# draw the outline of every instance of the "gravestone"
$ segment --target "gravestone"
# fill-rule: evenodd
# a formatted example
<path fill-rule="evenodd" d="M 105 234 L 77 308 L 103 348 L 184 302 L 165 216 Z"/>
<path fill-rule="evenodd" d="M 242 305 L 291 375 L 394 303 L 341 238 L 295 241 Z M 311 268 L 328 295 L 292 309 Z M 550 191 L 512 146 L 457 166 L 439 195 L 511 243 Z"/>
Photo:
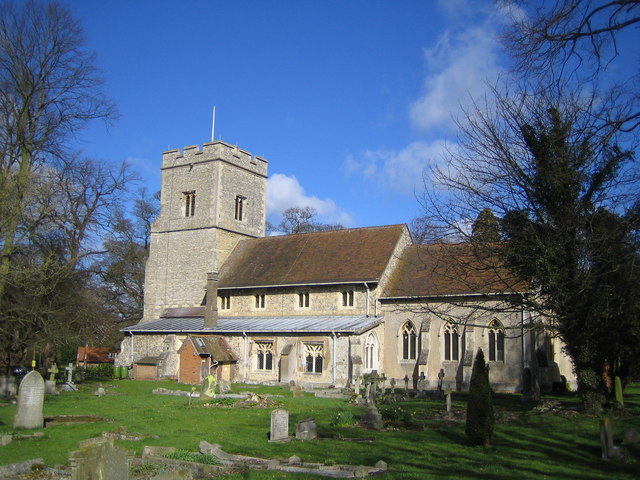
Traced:
<path fill-rule="evenodd" d="M 425 392 L 427 381 L 423 371 L 422 373 L 421 371 L 420 377 L 418 379 L 418 385 L 417 383 L 418 389 L 418 395 L 422 398 L 425 394 Z"/>
<path fill-rule="evenodd" d="M 613 429 L 611 419 L 608 417 L 604 417 L 600 422 L 600 440 L 602 455 L 602 459 L 606 460 L 610 458 L 614 457 L 618 455 L 619 451 L 614 445 L 613 440 Z"/>
<path fill-rule="evenodd" d="M 213 375 L 209 375 L 204 378 L 202 385 L 202 389 L 200 394 L 200 398 L 215 398 L 216 379 Z"/>
<path fill-rule="evenodd" d="M 380 378 L 381 387 L 380 392 L 383 396 L 385 393 L 386 385 L 386 381 L 387 379 L 383 372 Z"/>
<path fill-rule="evenodd" d="M 56 379 L 55 377 L 59 370 L 57 366 L 57 364 L 53 364 L 48 370 L 49 375 L 50 373 L 49 379 L 50 381 L 54 381 L 54 383 Z"/>
<path fill-rule="evenodd" d="M 368 382 L 366 383 L 365 392 L 365 399 L 367 403 L 369 403 L 371 398 L 371 393 L 370 393 L 372 386 L 370 382 Z"/>
<path fill-rule="evenodd" d="M 304 393 L 302 387 L 300 386 L 293 386 L 292 388 L 291 386 L 292 396 L 295 398 L 300 398 L 304 397 Z"/>
<path fill-rule="evenodd" d="M 269 442 L 279 442 L 288 441 L 289 437 L 288 435 L 289 423 L 289 411 L 282 409 L 278 409 L 271 412 L 271 420 Z"/>
<path fill-rule="evenodd" d="M 359 423 L 362 427 L 376 430 L 380 430 L 384 428 L 384 422 L 381 415 L 376 407 L 375 403 L 370 403 L 367 407 L 365 412 L 362 416 Z"/>
<path fill-rule="evenodd" d="M 16 381 L 14 376 L 8 375 L 0 375 L 0 396 L 6 396 L 11 397 L 16 394 Z"/>
<path fill-rule="evenodd" d="M 313 440 L 318 438 L 317 430 L 317 426 L 314 418 L 310 418 L 301 421 L 296 424 L 296 434 L 295 432 L 296 439 L 303 440 Z"/>
<path fill-rule="evenodd" d="M 22 381 L 19 388 L 17 407 L 17 411 L 14 420 L 13 428 L 23 428 L 27 429 L 42 428 L 44 423 L 43 410 L 45 387 L 43 378 L 37 371 L 33 370 L 26 375 Z"/>
<path fill-rule="evenodd" d="M 446 397 L 447 415 L 447 416 L 451 416 L 452 414 L 452 406 L 451 391 L 449 390 L 448 389 L 445 393 Z"/>
<path fill-rule="evenodd" d="M 391 394 L 392 393 L 396 392 L 395 391 L 396 382 L 395 378 L 391 378 L 390 383 Z"/>
<path fill-rule="evenodd" d="M 57 395 L 58 393 L 56 389 L 56 381 L 54 380 L 47 379 L 45 382 L 45 393 L 49 395 Z"/>
<path fill-rule="evenodd" d="M 405 375 L 404 380 L 404 390 L 405 394 L 408 394 L 409 388 L 409 379 L 408 375 Z"/>
<path fill-rule="evenodd" d="M 358 396 L 360 395 L 360 388 L 361 378 L 359 377 L 357 377 L 354 382 L 355 395 Z"/>
<path fill-rule="evenodd" d="M 228 380 L 221 379 L 219 382 L 219 393 L 224 394 L 228 393 L 231 389 L 231 384 Z"/>
<path fill-rule="evenodd" d="M 441 369 L 438 374 L 438 378 L 437 389 L 439 392 L 442 392 L 443 388 L 443 380 L 445 376 L 445 374 L 444 369 Z"/>
<path fill-rule="evenodd" d="M 116 479 L 121 480 L 127 480 L 129 476 L 129 462 L 125 450 L 114 445 L 113 439 L 103 438 L 96 438 L 81 442 L 80 449 L 71 453 L 69 459 L 72 471 L 72 480 Z"/>
<path fill-rule="evenodd" d="M 69 363 L 67 367 L 65 367 L 65 369 L 67 373 L 67 378 L 65 382 L 60 388 L 65 391 L 78 391 L 78 390 L 73 381 L 73 373 L 75 369 L 73 363 Z"/>

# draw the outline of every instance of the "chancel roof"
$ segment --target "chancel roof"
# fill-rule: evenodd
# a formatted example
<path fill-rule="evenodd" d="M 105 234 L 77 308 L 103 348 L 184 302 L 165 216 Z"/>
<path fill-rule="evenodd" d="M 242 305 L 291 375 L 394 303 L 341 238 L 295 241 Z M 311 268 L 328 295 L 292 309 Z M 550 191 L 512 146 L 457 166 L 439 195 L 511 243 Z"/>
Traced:
<path fill-rule="evenodd" d="M 439 297 L 456 295 L 509 294 L 526 291 L 526 284 L 520 280 L 501 263 L 496 256 L 479 250 L 471 244 L 457 244 L 411 245 L 405 249 L 382 296 L 384 298 L 415 297 Z"/>
<path fill-rule="evenodd" d="M 306 334 L 325 333 L 339 333 L 360 334 L 376 326 L 382 322 L 382 317 L 361 315 L 311 316 L 246 317 L 220 317 L 216 327 L 205 329 L 203 316 L 174 316 L 177 309 L 169 309 L 165 315 L 154 321 L 142 323 L 124 328 L 122 331 L 134 334 L 167 333 L 212 334 L 271 333 L 302 333 Z"/>
<path fill-rule="evenodd" d="M 239 243 L 225 263 L 220 272 L 219 288 L 236 288 L 362 282 L 368 281 L 374 282 L 380 279 L 390 260 L 395 248 L 406 229 L 404 225 L 362 228 L 268 237 L 245 240 Z"/>

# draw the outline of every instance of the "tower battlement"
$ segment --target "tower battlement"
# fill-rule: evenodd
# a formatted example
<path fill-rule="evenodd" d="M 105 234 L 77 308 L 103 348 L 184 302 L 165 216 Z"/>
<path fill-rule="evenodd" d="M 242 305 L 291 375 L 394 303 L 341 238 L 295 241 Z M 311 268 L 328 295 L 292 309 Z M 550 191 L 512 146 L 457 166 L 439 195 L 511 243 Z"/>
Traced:
<path fill-rule="evenodd" d="M 201 150 L 198 145 L 186 146 L 182 150 L 178 149 L 169 150 L 163 153 L 162 169 L 174 168 L 199 163 L 217 161 L 224 161 L 266 177 L 268 161 L 236 146 L 219 140 L 216 141 L 204 143 Z"/>

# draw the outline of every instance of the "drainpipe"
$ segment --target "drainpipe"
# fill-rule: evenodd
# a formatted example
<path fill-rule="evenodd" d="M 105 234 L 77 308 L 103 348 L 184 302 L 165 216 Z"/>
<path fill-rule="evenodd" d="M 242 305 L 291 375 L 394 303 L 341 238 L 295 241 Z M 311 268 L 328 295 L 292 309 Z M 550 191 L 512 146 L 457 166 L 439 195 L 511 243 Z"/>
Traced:
<path fill-rule="evenodd" d="M 131 337 L 130 345 L 131 353 L 131 366 L 133 366 L 134 360 L 134 336 L 132 332 Z"/>
<path fill-rule="evenodd" d="M 336 337 L 336 333 L 332 331 L 333 341 L 332 348 L 333 352 L 332 353 L 332 383 L 335 387 L 336 381 L 336 344 L 337 342 Z"/>
<path fill-rule="evenodd" d="M 365 281 L 364 285 L 366 289 L 366 294 L 365 309 L 365 313 L 367 317 L 369 317 L 370 301 L 370 290 L 368 285 Z"/>
<path fill-rule="evenodd" d="M 243 373 L 243 383 L 247 383 L 247 366 L 248 344 L 248 338 L 246 332 L 243 332 L 244 342 L 244 346 Z"/>

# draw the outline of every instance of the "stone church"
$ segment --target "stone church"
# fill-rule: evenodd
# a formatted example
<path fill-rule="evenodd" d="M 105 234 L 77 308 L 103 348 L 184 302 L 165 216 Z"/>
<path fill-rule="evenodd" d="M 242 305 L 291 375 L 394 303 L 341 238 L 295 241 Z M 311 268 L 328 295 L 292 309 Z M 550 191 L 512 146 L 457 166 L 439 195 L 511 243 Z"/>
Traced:
<path fill-rule="evenodd" d="M 265 237 L 267 160 L 220 141 L 163 152 L 160 214 L 152 226 L 150 254 L 146 269 L 144 317 L 139 324 L 123 328 L 125 335 L 116 364 L 132 366 L 135 378 L 172 378 L 184 383 L 198 383 L 209 374 L 234 382 L 346 387 L 365 373 L 377 372 L 398 381 L 407 377 L 415 387 L 420 379 L 424 388 L 436 388 L 439 379 L 444 388 L 468 389 L 473 357 L 481 347 L 489 364 L 491 386 L 498 391 L 523 391 L 533 379 L 546 389 L 558 384 L 563 376 L 573 382 L 572 366 L 555 340 L 539 330 L 531 330 L 532 315 L 512 301 L 527 293 L 523 286 L 494 270 L 480 268 L 469 244 L 414 245 L 406 224 Z"/>

